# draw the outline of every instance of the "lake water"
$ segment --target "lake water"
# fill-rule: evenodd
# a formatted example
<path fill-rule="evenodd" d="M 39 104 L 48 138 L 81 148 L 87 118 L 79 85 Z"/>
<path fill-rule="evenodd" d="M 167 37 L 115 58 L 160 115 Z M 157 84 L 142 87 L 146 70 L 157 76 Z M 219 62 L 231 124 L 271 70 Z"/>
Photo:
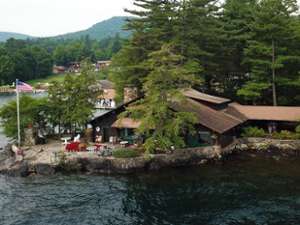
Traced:
<path fill-rule="evenodd" d="M 196 168 L 167 170 L 155 173 L 130 175 L 131 176 L 91 176 L 81 175 L 44 177 L 14 178 L 0 177 L 0 225 L 93 225 L 100 224 L 106 225 L 110 224 L 117 225 L 189 225 L 291 225 L 300 223 L 300 159 L 290 160 L 280 160 L 255 158 L 248 160 L 232 160 L 222 164 L 206 165 Z"/>

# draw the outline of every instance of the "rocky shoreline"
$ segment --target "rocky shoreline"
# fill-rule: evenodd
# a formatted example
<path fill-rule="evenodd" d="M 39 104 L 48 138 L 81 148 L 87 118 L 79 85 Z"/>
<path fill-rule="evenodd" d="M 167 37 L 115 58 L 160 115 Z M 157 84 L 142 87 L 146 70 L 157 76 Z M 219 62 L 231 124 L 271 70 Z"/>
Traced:
<path fill-rule="evenodd" d="M 220 148 L 214 147 L 207 147 L 203 148 L 199 148 L 175 150 L 175 151 L 169 154 L 142 155 L 142 156 L 134 158 L 124 158 L 102 157 L 94 153 L 68 153 L 63 157 L 65 159 L 54 162 L 46 162 L 42 160 L 30 159 L 25 158 L 22 162 L 14 163 L 14 159 L 7 149 L 2 154 L 2 162 L 0 154 L 0 173 L 12 176 L 19 176 L 24 177 L 32 175 L 52 175 L 58 173 L 76 173 L 99 174 L 126 174 L 144 171 L 156 171 L 165 168 L 193 166 L 206 163 L 206 162 L 216 160 L 221 158 L 221 152 Z"/>
<path fill-rule="evenodd" d="M 52 175 L 58 173 L 76 173 L 99 174 L 126 174 L 138 172 L 156 171 L 165 168 L 197 166 L 205 163 L 218 161 L 230 158 L 231 155 L 242 154 L 254 155 L 253 154 L 270 155 L 276 159 L 282 157 L 293 156 L 300 156 L 300 140 L 278 140 L 262 138 L 244 138 L 238 140 L 233 144 L 225 149 L 222 149 L 216 146 L 197 148 L 176 150 L 169 154 L 144 155 L 139 157 L 126 159 L 110 157 L 102 157 L 94 153 L 69 153 L 64 155 L 63 159 L 57 160 L 47 160 L 45 156 L 49 155 L 49 149 L 40 149 L 40 146 L 34 150 L 28 149 L 28 157 L 21 162 L 15 163 L 15 160 L 10 150 L 10 146 L 7 146 L 0 154 L 0 173 L 12 176 L 19 176 L 24 177 L 32 175 Z"/>

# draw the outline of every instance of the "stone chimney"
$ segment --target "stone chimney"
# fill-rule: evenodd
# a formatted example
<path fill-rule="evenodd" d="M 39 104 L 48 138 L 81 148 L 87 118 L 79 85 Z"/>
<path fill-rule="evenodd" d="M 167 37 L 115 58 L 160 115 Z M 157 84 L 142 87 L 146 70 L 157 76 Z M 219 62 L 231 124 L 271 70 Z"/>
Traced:
<path fill-rule="evenodd" d="M 124 103 L 130 102 L 131 101 L 137 98 L 138 98 L 138 88 L 134 87 L 125 87 L 124 90 Z"/>

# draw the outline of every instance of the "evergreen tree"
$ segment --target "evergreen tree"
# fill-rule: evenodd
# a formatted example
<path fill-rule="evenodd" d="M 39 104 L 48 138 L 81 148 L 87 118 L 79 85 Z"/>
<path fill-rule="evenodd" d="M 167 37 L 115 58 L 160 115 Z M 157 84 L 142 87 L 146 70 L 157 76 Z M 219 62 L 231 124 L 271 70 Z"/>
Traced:
<path fill-rule="evenodd" d="M 133 31 L 132 38 L 113 59 L 111 78 L 116 84 L 117 90 L 120 97 L 122 97 L 124 87 L 129 86 L 133 86 L 142 89 L 143 83 L 149 72 L 149 68 L 144 64 L 148 59 L 151 52 L 159 50 L 164 43 L 170 41 L 174 35 L 173 22 L 176 18 L 175 7 L 176 9 L 176 1 L 166 0 L 135 0 L 134 4 L 142 9 L 140 11 L 134 10 L 125 10 L 135 16 L 135 18 L 129 20 L 127 29 Z"/>
<path fill-rule="evenodd" d="M 247 65 L 243 63 L 244 57 L 245 57 L 244 50 L 246 48 L 248 40 L 251 40 L 252 34 L 251 29 L 249 25 L 253 22 L 254 18 L 253 13 L 256 6 L 257 0 L 227 0 L 222 7 L 223 8 L 220 19 L 223 28 L 221 37 L 220 37 L 222 45 L 219 50 L 221 50 L 219 55 L 220 61 L 219 65 L 221 72 L 218 78 L 219 88 L 224 91 L 224 95 L 230 98 L 235 98 L 237 90 L 239 90 L 246 80 L 249 69 Z"/>
<path fill-rule="evenodd" d="M 272 100 L 273 105 L 277 105 L 277 90 L 280 80 L 288 77 L 287 73 L 287 65 L 295 63 L 299 63 L 299 58 L 292 53 L 290 43 L 293 38 L 293 31 L 291 28 L 291 24 L 293 20 L 293 14 L 297 12 L 297 1 L 295 0 L 288 1 L 282 0 L 263 0 L 258 3 L 254 13 L 254 21 L 249 25 L 253 33 L 251 40 L 247 41 L 248 45 L 245 50 L 245 61 L 250 67 L 250 80 L 245 84 L 244 88 L 239 91 L 238 94 L 254 100 L 263 99 L 268 100 L 263 103 L 269 103 L 268 98 Z M 272 98 L 270 96 L 268 93 L 272 93 Z"/>
<path fill-rule="evenodd" d="M 182 57 L 174 52 L 173 46 L 169 44 L 164 44 L 160 50 L 152 52 L 149 56 L 147 63 L 151 71 L 145 79 L 145 82 L 143 86 L 145 97 L 134 106 L 128 110 L 130 116 L 141 121 L 141 125 L 138 132 L 146 136 L 145 149 L 151 153 L 157 149 L 164 150 L 170 150 L 172 146 L 177 148 L 185 146 L 183 136 L 185 129 L 192 131 L 193 129 L 193 124 L 197 121 L 192 113 L 182 112 L 176 112 L 171 108 L 175 103 L 184 104 L 184 98 L 180 91 L 181 90 L 190 87 L 195 84 L 196 80 L 194 75 L 187 69 L 181 65 Z"/>
<path fill-rule="evenodd" d="M 194 65 L 194 69 L 197 68 L 197 70 L 194 70 L 198 77 L 204 80 L 206 89 L 211 90 L 210 84 L 219 76 L 218 58 L 220 46 L 221 27 L 218 21 L 218 13 L 219 9 L 218 4 L 219 0 L 187 0 L 181 2 L 178 14 L 178 20 L 174 22 L 176 25 L 176 31 L 175 38 L 183 56 L 185 56 L 185 59 Z"/>

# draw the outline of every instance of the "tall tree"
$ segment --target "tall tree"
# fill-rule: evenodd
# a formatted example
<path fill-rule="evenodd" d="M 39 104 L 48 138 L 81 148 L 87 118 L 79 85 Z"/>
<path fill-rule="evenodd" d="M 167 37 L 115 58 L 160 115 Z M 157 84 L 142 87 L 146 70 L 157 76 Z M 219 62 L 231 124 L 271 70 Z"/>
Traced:
<path fill-rule="evenodd" d="M 174 21 L 176 30 L 175 39 L 177 44 L 181 50 L 181 54 L 186 57 L 184 58 L 194 65 L 197 70 L 195 73 L 204 80 L 206 89 L 211 90 L 211 84 L 219 74 L 218 67 L 218 51 L 220 48 L 220 35 L 221 27 L 218 21 L 218 10 L 219 12 L 218 0 L 187 0 L 185 1 L 181 1 L 179 5 L 179 9 L 177 13 L 178 19 Z"/>
<path fill-rule="evenodd" d="M 96 80 L 96 75 L 93 70 L 89 63 L 83 61 L 80 75 L 68 74 L 62 84 L 59 84 L 59 86 L 50 88 L 49 93 L 49 106 L 50 119 L 53 124 L 60 126 L 66 130 L 68 129 L 71 132 L 76 132 L 76 129 L 79 129 L 85 126 L 93 114 L 96 97 L 96 92 L 89 87 L 94 84 Z M 57 84 L 56 82 L 51 85 Z"/>
<path fill-rule="evenodd" d="M 136 10 L 125 10 L 135 16 L 134 18 L 130 19 L 127 28 L 133 32 L 131 39 L 113 59 L 112 72 L 111 79 L 117 84 L 118 94 L 122 97 L 124 87 L 129 86 L 135 86 L 141 90 L 145 78 L 149 72 L 149 68 L 144 64 L 149 58 L 149 53 L 160 49 L 163 43 L 171 40 L 174 35 L 174 27 L 173 22 L 176 18 L 175 9 L 177 5 L 175 0 L 135 0 L 134 4 L 140 8 L 140 11 Z"/>
<path fill-rule="evenodd" d="M 143 86 L 145 97 L 134 106 L 128 110 L 130 116 L 141 121 L 141 125 L 139 129 L 140 133 L 145 135 L 146 137 L 145 147 L 147 151 L 152 152 L 157 149 L 164 150 L 169 150 L 173 146 L 177 148 L 185 146 L 183 136 L 185 129 L 193 130 L 192 126 L 195 122 L 195 118 L 192 113 L 182 112 L 175 112 L 172 108 L 173 105 L 177 103 L 181 104 L 184 102 L 184 98 L 180 91 L 181 90 L 190 87 L 195 84 L 196 80 L 195 76 L 181 64 L 182 56 L 176 54 L 176 50 L 169 44 L 164 44 L 160 50 L 152 52 L 149 56 L 147 63 L 151 71 L 145 79 L 145 82 Z"/>
<path fill-rule="evenodd" d="M 22 95 L 20 99 L 20 119 L 21 137 L 23 140 L 24 134 L 24 129 L 30 126 L 34 126 L 42 122 L 46 121 L 46 116 L 45 118 L 47 106 L 45 98 L 37 99 L 31 97 L 26 95 Z M 17 129 L 17 113 L 16 115 L 17 106 L 16 101 L 11 101 L 5 105 L 0 109 L 0 113 L 1 123 L 3 122 L 4 132 L 7 136 L 12 138 L 17 139 L 18 130 Z"/>
<path fill-rule="evenodd" d="M 245 50 L 246 57 L 245 61 L 250 67 L 250 80 L 238 94 L 255 99 L 264 97 L 265 101 L 269 98 L 268 93 L 271 93 L 272 97 L 271 97 L 273 105 L 277 105 L 278 95 L 277 97 L 278 90 L 277 90 L 280 80 L 290 75 L 285 74 L 288 71 L 287 66 L 291 63 L 299 63 L 299 57 L 293 54 L 290 44 L 292 39 L 293 39 L 291 25 L 294 15 L 298 9 L 296 0 L 262 0 L 257 5 L 254 11 L 254 19 L 250 26 L 253 33 L 251 40 L 247 41 L 248 45 Z M 268 103 L 269 101 L 264 102 Z"/>
<path fill-rule="evenodd" d="M 252 39 L 252 32 L 249 24 L 253 23 L 254 17 L 253 13 L 256 6 L 257 0 L 227 0 L 223 5 L 221 14 L 219 19 L 222 27 L 220 38 L 222 45 L 221 43 L 219 54 L 219 60 L 220 73 L 218 81 L 220 89 L 223 89 L 224 95 L 230 98 L 235 98 L 237 90 L 239 90 L 247 79 L 247 76 L 249 69 L 247 65 L 243 63 L 245 55 L 244 50 L 247 46 L 247 42 Z"/>

